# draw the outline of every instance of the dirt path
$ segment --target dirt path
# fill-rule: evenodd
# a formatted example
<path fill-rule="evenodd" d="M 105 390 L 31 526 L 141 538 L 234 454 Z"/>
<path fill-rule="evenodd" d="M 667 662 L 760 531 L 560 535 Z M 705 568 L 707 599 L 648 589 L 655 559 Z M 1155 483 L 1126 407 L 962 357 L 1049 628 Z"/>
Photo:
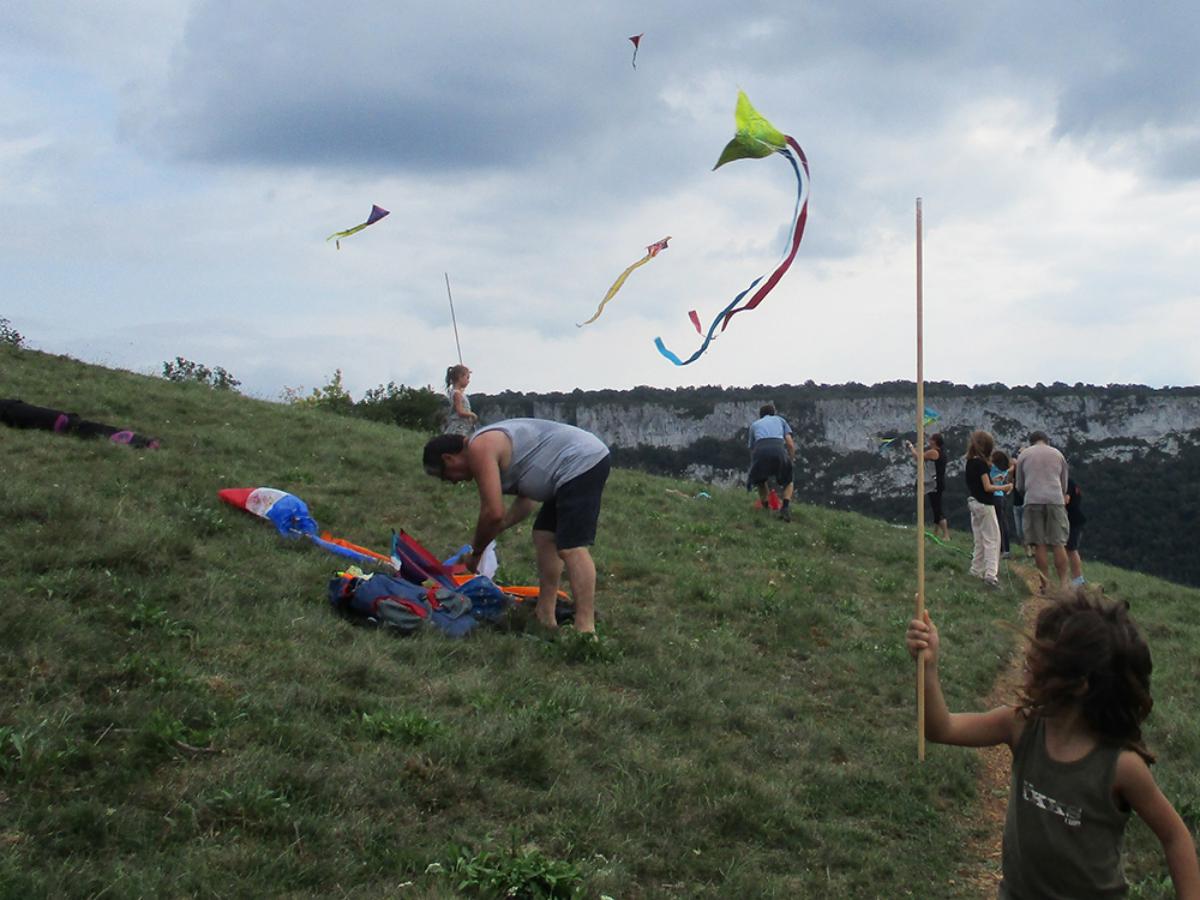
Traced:
<path fill-rule="evenodd" d="M 970 895 L 994 900 L 1001 877 L 1001 850 L 1010 774 L 1010 751 L 1003 745 L 979 749 L 982 768 L 977 784 L 979 802 L 974 810 L 973 821 L 979 826 L 976 830 L 979 836 L 967 841 L 963 863 L 958 872 L 959 881 L 970 889 Z M 1035 617 L 1045 602 L 1039 594 L 1041 577 L 1036 568 L 1023 563 L 1009 560 L 1009 571 L 1026 585 L 1028 593 L 1021 606 L 1021 620 L 1030 631 Z M 1023 657 L 1019 645 L 1014 645 L 1014 651 L 1007 667 L 998 677 L 986 700 L 984 709 L 1012 702 L 1022 675 Z"/>

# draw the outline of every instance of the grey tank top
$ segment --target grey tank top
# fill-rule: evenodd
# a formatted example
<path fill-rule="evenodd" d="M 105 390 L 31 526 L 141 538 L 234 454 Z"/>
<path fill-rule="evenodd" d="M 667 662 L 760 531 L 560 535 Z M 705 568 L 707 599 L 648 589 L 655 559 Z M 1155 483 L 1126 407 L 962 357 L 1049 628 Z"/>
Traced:
<path fill-rule="evenodd" d="M 1003 840 L 1002 863 L 1003 879 L 998 896 L 1004 900 L 1100 900 L 1127 896 L 1122 861 L 1123 835 L 1130 811 L 1121 809 L 1112 791 L 1120 747 L 1102 743 L 1082 759 L 1068 763 L 1055 761 L 1046 753 L 1044 720 L 1036 717 L 1028 721 L 1014 753 L 1010 791 Z"/>
<path fill-rule="evenodd" d="M 606 445 L 589 432 L 566 424 L 538 419 L 509 419 L 494 424 L 475 432 L 471 440 L 488 431 L 497 430 L 506 434 L 512 442 L 512 455 L 508 467 L 501 472 L 503 493 L 516 495 L 542 502 L 550 500 L 564 484 L 588 471 L 610 454 Z"/>

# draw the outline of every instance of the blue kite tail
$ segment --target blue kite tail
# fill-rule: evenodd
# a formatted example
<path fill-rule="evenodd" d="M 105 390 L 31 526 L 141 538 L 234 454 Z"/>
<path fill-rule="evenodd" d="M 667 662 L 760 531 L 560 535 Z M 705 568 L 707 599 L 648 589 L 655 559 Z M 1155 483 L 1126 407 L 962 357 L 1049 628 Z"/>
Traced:
<path fill-rule="evenodd" d="M 702 344 L 688 359 L 682 360 L 667 348 L 660 337 L 655 337 L 655 344 L 659 352 L 677 366 L 689 365 L 702 355 L 715 338 L 718 327 L 744 297 L 761 281 L 764 276 L 760 275 L 744 290 L 737 295 L 714 319 L 710 326 Z"/>
<path fill-rule="evenodd" d="M 341 545 L 324 540 L 311 533 L 303 532 L 302 535 L 308 537 L 312 543 L 330 552 L 356 561 L 373 565 L 378 565 L 380 561 L 376 558 L 350 549 Z"/>

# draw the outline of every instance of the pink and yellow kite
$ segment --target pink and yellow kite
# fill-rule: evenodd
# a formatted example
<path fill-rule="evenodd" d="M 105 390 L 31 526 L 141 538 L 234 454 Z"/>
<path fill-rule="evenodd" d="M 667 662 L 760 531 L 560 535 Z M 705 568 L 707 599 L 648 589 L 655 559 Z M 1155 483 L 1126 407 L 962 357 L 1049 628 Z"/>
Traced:
<path fill-rule="evenodd" d="M 628 267 L 621 273 L 605 295 L 592 317 L 582 323 L 577 323 L 577 328 L 595 321 L 601 314 L 605 306 L 621 288 L 630 274 L 637 268 L 643 265 L 656 256 L 663 250 L 667 249 L 668 241 L 672 238 L 668 236 L 646 247 L 646 255 Z"/>

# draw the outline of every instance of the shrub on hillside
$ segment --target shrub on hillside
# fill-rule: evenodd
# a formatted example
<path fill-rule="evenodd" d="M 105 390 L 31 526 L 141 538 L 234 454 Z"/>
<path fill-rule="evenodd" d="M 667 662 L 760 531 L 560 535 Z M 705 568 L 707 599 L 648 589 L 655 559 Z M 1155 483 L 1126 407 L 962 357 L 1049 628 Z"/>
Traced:
<path fill-rule="evenodd" d="M 428 432 L 438 432 L 443 428 L 445 413 L 445 398 L 430 387 L 410 387 L 392 382 L 367 390 L 362 399 L 356 402 L 344 387 L 342 370 L 337 369 L 327 384 L 320 388 L 314 388 L 307 396 L 301 388 L 285 388 L 281 397 L 288 404 L 322 409 L 341 414 Z"/>
<path fill-rule="evenodd" d="M 0 317 L 0 344 L 4 344 L 19 348 L 23 347 L 24 337 L 20 333 L 13 328 L 11 322 L 6 318 Z"/>
<path fill-rule="evenodd" d="M 177 356 L 173 362 L 163 362 L 163 377 L 170 381 L 179 383 L 190 382 L 198 382 L 219 390 L 234 390 L 242 383 L 221 366 L 210 368 L 202 364 Z"/>
<path fill-rule="evenodd" d="M 346 415 L 352 415 L 355 404 L 351 396 L 344 386 L 342 370 L 337 368 L 327 384 L 319 388 L 313 388 L 309 394 L 305 395 L 302 387 L 285 387 L 281 398 L 290 405 L 322 409 Z"/>

